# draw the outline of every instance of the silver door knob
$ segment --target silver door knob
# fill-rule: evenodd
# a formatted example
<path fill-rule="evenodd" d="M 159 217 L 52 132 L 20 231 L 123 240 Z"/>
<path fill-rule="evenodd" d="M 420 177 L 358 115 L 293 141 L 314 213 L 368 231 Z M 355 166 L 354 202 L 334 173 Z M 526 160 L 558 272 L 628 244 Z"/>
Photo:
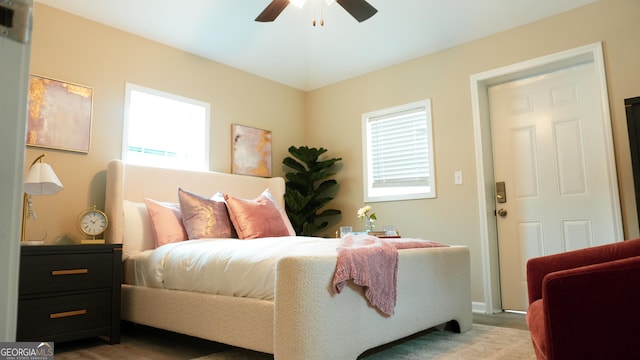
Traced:
<path fill-rule="evenodd" d="M 507 215 L 508 213 L 506 209 L 502 208 L 497 210 L 497 214 L 502 217 L 508 216 Z"/>

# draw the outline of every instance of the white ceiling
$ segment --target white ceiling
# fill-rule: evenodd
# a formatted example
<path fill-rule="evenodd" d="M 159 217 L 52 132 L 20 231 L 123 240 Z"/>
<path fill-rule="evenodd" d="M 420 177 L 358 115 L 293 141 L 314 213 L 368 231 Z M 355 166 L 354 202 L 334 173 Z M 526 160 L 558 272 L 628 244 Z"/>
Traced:
<path fill-rule="evenodd" d="M 272 0 L 184 0 L 180 1 L 158 0 L 35 0 L 41 3 L 234 67 L 303 90 L 310 90 L 470 41 L 591 3 L 595 0 L 368 0 L 379 12 L 360 24 L 337 4 L 327 7 L 322 0 L 308 0 L 302 11 L 290 4 L 273 23 L 257 23 L 255 18 Z M 325 25 L 312 27 L 312 18 L 320 18 L 320 8 L 322 8 Z"/>

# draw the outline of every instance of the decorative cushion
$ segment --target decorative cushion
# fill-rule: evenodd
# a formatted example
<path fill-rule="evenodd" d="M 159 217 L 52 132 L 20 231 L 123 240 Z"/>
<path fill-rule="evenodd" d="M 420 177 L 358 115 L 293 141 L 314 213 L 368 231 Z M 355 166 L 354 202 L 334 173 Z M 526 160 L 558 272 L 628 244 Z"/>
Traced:
<path fill-rule="evenodd" d="M 124 222 L 123 237 L 123 260 L 136 253 L 147 250 L 155 248 L 155 241 L 150 219 L 145 203 L 139 202 L 135 202 L 124 200 L 123 203 Z"/>
<path fill-rule="evenodd" d="M 275 199 L 269 189 L 267 188 L 261 195 L 266 197 L 274 203 L 278 209 L 290 236 L 296 236 L 296 233 L 287 214 L 285 209 L 279 207 Z"/>
<path fill-rule="evenodd" d="M 230 221 L 228 211 L 221 194 L 214 195 L 211 200 L 183 189 L 179 187 L 178 194 L 182 216 L 182 221 L 188 235 L 188 239 L 213 238 L 237 238 L 235 230 Z"/>
<path fill-rule="evenodd" d="M 154 234 L 156 248 L 169 243 L 184 241 L 188 239 L 188 235 L 182 223 L 181 212 L 179 204 L 175 203 L 158 202 L 152 199 L 145 198 L 144 201 L 151 220 L 151 223 Z"/>
<path fill-rule="evenodd" d="M 273 201 L 263 194 L 252 200 L 242 199 L 225 194 L 224 197 L 229 211 L 229 215 L 238 235 L 239 239 L 252 239 L 264 237 L 269 237 L 288 236 L 289 232 L 280 212 Z"/>

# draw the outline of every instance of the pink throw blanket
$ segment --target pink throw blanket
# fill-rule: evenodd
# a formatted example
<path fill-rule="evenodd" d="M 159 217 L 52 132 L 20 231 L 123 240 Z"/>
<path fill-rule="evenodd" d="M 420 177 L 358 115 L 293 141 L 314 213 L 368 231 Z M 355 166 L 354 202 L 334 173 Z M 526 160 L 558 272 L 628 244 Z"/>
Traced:
<path fill-rule="evenodd" d="M 348 235 L 343 237 L 337 250 L 338 254 L 336 269 L 333 282 L 333 286 L 337 294 L 341 292 L 348 280 L 352 280 L 356 285 L 363 286 L 365 290 L 365 296 L 369 303 L 377 308 L 386 315 L 393 315 L 396 301 L 398 258 L 398 249 L 433 247 L 445 247 L 446 245 L 436 242 L 417 239 L 382 239 L 367 235 Z"/>

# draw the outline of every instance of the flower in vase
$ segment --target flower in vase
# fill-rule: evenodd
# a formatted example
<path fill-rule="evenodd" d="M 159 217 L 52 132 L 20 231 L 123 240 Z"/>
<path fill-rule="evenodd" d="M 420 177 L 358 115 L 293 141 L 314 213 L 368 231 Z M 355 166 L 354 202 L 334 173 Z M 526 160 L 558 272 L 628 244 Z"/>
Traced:
<path fill-rule="evenodd" d="M 367 205 L 359 209 L 357 213 L 357 217 L 362 220 L 360 221 L 367 222 L 373 220 L 377 220 L 376 214 L 375 213 L 371 213 L 372 207 Z"/>

